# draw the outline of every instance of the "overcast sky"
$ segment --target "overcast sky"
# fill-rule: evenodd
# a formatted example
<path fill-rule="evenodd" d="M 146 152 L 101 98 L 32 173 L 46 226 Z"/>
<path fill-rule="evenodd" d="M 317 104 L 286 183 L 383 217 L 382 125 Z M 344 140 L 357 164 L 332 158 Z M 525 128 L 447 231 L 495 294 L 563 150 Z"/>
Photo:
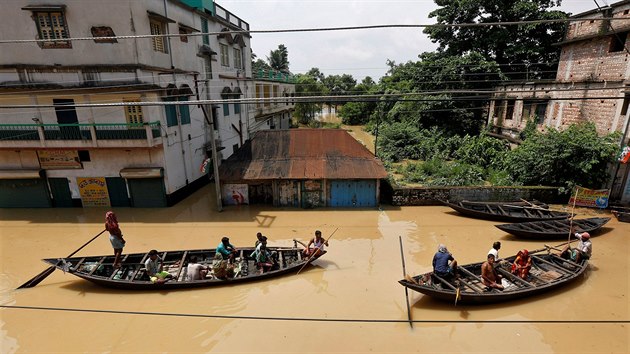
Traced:
<path fill-rule="evenodd" d="M 436 46 L 422 32 L 422 28 L 405 29 L 391 28 L 320 32 L 284 33 L 254 33 L 251 42 L 253 52 L 264 61 L 272 50 L 276 50 L 279 44 L 284 44 L 288 49 L 291 73 L 305 73 L 315 66 L 325 75 L 350 74 L 359 81 L 369 75 L 376 81 L 387 72 L 387 59 L 400 63 L 417 60 L 417 55 L 423 52 L 435 50 Z M 354 0 L 219 0 L 217 3 L 250 24 L 250 30 L 267 30 L 336 27 L 400 24 L 433 24 L 436 20 L 427 16 L 436 6 L 432 0 Z M 575 14 L 597 8 L 594 0 L 564 0 L 561 10 Z M 596 0 L 602 7 L 606 0 Z M 608 4 L 617 2 L 608 0 Z"/>

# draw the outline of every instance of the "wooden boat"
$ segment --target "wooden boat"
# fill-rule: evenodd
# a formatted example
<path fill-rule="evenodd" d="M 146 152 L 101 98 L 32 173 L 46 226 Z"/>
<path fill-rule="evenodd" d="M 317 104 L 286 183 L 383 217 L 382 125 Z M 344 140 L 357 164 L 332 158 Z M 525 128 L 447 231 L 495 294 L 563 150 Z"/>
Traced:
<path fill-rule="evenodd" d="M 265 279 L 288 273 L 296 273 L 305 266 L 321 256 L 311 258 L 303 257 L 301 247 L 285 248 L 267 247 L 270 252 L 276 251 L 278 255 L 278 262 L 277 266 L 264 273 L 257 269 L 254 261 L 250 257 L 255 248 L 251 248 L 239 248 L 240 253 L 235 262 L 235 276 L 226 280 L 215 278 L 211 270 L 206 279 L 198 280 L 191 280 L 187 279 L 186 267 L 190 256 L 196 256 L 199 263 L 211 267 L 215 249 L 182 250 L 161 252 L 159 256 L 163 261 L 164 270 L 169 272 L 174 278 L 163 283 L 155 283 L 151 281 L 146 273 L 144 262 L 150 256 L 146 253 L 123 254 L 122 267 L 115 271 L 113 265 L 114 255 L 79 257 L 61 259 L 55 258 L 42 260 L 66 272 L 103 286 L 115 288 L 134 290 L 158 290 L 203 287 L 232 284 Z"/>
<path fill-rule="evenodd" d="M 546 220 L 565 219 L 571 217 L 570 213 L 555 211 L 531 205 L 515 205 L 508 202 L 504 204 L 494 202 L 490 203 L 463 201 L 455 202 L 443 201 L 444 204 L 464 215 L 475 218 L 490 220 L 513 222 L 520 222 L 540 220 Z"/>
<path fill-rule="evenodd" d="M 570 219 L 556 220 L 548 220 L 527 222 L 507 224 L 495 225 L 499 229 L 516 236 L 529 238 L 550 239 L 567 238 L 569 235 L 570 225 L 574 225 L 576 232 L 585 232 L 594 233 L 610 220 L 610 218 L 594 217 L 596 218 L 574 219 L 572 223 Z"/>
<path fill-rule="evenodd" d="M 622 211 L 612 210 L 611 213 L 616 217 L 618 221 L 623 222 L 630 223 L 630 212 L 626 212 Z"/>
<path fill-rule="evenodd" d="M 578 264 L 562 258 L 552 253 L 537 253 L 531 253 L 533 265 L 528 279 L 524 280 L 510 273 L 510 265 L 514 260 L 515 256 L 506 259 L 507 263 L 497 266 L 497 270 L 509 283 L 504 290 L 492 289 L 485 286 L 481 280 L 481 266 L 483 262 L 459 266 L 459 279 L 453 277 L 446 279 L 431 272 L 400 280 L 400 284 L 410 289 L 439 300 L 449 301 L 454 304 L 486 304 L 518 299 L 528 296 L 536 295 L 565 285 L 579 278 L 587 270 L 588 260 L 583 260 Z"/>

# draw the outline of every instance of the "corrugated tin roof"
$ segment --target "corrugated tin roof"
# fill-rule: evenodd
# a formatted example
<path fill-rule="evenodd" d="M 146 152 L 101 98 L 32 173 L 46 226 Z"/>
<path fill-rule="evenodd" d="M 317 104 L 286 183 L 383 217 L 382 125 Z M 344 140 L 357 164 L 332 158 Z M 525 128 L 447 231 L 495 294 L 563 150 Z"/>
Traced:
<path fill-rule="evenodd" d="M 288 130 L 266 130 L 257 132 L 251 140 L 247 142 L 221 165 L 219 169 L 220 182 L 232 182 L 250 180 L 290 179 L 379 179 L 387 177 L 387 173 L 381 161 L 374 156 L 369 150 L 350 135 L 347 131 L 339 129 L 292 129 Z"/>

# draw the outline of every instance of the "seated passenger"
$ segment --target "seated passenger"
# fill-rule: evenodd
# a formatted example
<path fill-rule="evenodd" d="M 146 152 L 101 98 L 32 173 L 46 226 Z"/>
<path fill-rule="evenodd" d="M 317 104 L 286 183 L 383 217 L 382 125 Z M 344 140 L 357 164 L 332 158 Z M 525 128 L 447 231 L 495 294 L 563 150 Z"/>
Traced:
<path fill-rule="evenodd" d="M 196 256 L 191 256 L 188 263 L 187 268 L 187 280 L 200 280 L 205 279 L 209 271 L 207 267 L 201 264 L 199 264 Z"/>
<path fill-rule="evenodd" d="M 272 269 L 274 265 L 274 261 L 271 254 L 268 250 L 266 246 L 266 242 L 262 242 L 257 248 L 255 254 L 255 259 L 258 270 L 259 268 L 263 273 Z"/>
<path fill-rule="evenodd" d="M 162 260 L 159 258 L 157 250 L 153 249 L 148 253 L 149 257 L 145 262 L 145 267 L 148 275 L 150 279 L 153 283 L 163 283 L 173 278 L 171 274 L 163 270 Z"/>
<path fill-rule="evenodd" d="M 571 230 L 571 234 L 579 240 L 577 247 L 572 249 L 568 243 L 567 247 L 566 245 L 560 254 L 560 256 L 566 259 L 569 259 L 575 262 L 580 263 L 582 259 L 590 259 L 592 252 L 592 243 L 590 240 L 590 235 L 588 232 L 578 233 L 572 226 Z"/>
<path fill-rule="evenodd" d="M 442 277 L 447 277 L 452 276 L 457 274 L 457 262 L 449 251 L 445 245 L 441 244 L 438 246 L 438 250 L 435 254 L 432 262 L 434 275 L 435 274 Z"/>
<path fill-rule="evenodd" d="M 216 253 L 222 255 L 223 259 L 224 259 L 228 260 L 231 264 L 233 262 L 236 256 L 237 252 L 236 248 L 232 245 L 230 244 L 229 239 L 228 237 L 224 236 L 221 241 L 221 243 L 217 246 L 216 251 Z"/>
<path fill-rule="evenodd" d="M 481 271 L 481 275 L 483 284 L 490 288 L 495 288 L 501 290 L 505 289 L 501 284 L 502 277 L 498 273 L 494 266 L 495 258 L 494 254 L 490 253 L 487 256 L 487 261 L 482 264 Z"/>
<path fill-rule="evenodd" d="M 518 252 L 511 269 L 512 274 L 518 275 L 521 279 L 525 279 L 529 276 L 529 272 L 532 266 L 532 260 L 527 249 L 524 249 Z"/>
<path fill-rule="evenodd" d="M 230 278 L 234 277 L 234 269 L 233 265 L 229 264 L 227 260 L 225 260 L 221 254 L 217 252 L 214 257 L 212 265 L 212 269 L 215 277 L 219 279 L 226 280 Z"/>

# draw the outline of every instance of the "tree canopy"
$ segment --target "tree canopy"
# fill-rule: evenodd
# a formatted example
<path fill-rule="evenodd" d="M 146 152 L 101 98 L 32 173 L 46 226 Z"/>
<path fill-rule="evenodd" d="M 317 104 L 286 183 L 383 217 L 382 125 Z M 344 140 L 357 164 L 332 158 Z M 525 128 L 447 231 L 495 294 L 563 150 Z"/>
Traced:
<path fill-rule="evenodd" d="M 454 56 L 463 55 L 478 51 L 487 61 L 494 61 L 501 66 L 502 71 L 512 79 L 554 78 L 561 47 L 552 45 L 562 41 L 565 29 L 565 22 L 552 22 L 550 23 L 533 23 L 514 25 L 467 26 L 463 27 L 454 26 L 434 27 L 425 28 L 424 32 L 429 35 L 433 42 L 437 43 L 439 52 Z M 502 22 L 513 22 L 562 19 L 569 17 L 565 12 L 551 9 L 560 5 L 562 0 L 434 0 L 439 8 L 431 12 L 428 17 L 434 17 L 439 24 L 484 24 Z"/>

